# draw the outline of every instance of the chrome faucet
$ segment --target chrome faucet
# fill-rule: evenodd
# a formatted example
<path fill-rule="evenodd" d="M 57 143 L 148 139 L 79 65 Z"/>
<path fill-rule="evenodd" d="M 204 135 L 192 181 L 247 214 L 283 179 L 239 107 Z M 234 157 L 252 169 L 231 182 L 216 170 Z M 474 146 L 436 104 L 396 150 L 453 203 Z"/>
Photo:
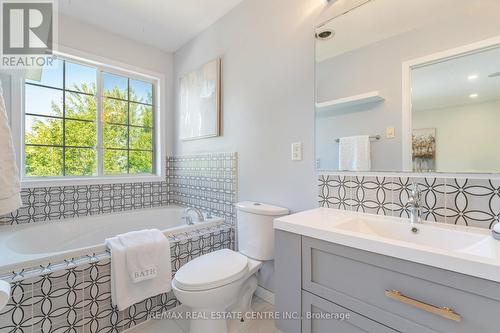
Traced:
<path fill-rule="evenodd" d="M 411 224 L 420 223 L 422 222 L 422 212 L 421 195 L 421 191 L 418 185 L 419 184 L 413 184 L 409 197 L 407 204 L 408 204 L 410 213 L 410 220 Z"/>
<path fill-rule="evenodd" d="M 187 215 L 183 216 L 182 215 L 181 219 L 185 220 L 187 225 L 193 225 L 194 223 L 191 216 Z"/>
<path fill-rule="evenodd" d="M 205 218 L 203 214 L 200 209 L 193 207 L 189 207 L 184 210 L 184 214 L 187 216 L 190 216 L 188 215 L 191 211 L 195 212 L 198 218 L 198 221 L 201 222 L 205 221 Z M 191 221 L 192 223 L 192 220 Z"/>

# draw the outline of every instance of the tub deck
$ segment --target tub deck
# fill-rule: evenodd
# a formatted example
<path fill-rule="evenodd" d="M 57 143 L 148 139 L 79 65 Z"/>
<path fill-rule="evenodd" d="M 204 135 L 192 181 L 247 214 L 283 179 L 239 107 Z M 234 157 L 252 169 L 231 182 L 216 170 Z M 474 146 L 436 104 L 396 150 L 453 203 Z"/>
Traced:
<path fill-rule="evenodd" d="M 224 218 L 214 218 L 188 226 L 181 218 L 184 207 L 177 206 L 167 206 L 153 209 L 142 209 L 124 212 L 65 219 L 61 220 L 0 227 L 0 276 L 14 271 L 18 271 L 32 267 L 42 267 L 52 264 L 63 262 L 68 259 L 78 258 L 84 256 L 106 253 L 105 239 L 127 232 L 145 229 L 158 229 L 171 239 L 176 235 L 200 229 L 216 226 L 224 223 Z"/>

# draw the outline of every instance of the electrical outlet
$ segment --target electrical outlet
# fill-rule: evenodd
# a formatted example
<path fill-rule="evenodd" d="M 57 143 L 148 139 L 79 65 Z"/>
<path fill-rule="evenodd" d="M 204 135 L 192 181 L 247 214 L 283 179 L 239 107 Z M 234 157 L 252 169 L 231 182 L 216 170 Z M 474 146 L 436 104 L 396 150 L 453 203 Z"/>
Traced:
<path fill-rule="evenodd" d="M 291 157 L 292 161 L 298 161 L 302 160 L 303 156 L 302 155 L 302 143 L 300 142 L 295 142 L 297 143 L 292 143 L 291 147 L 291 151 L 292 155 Z"/>
<path fill-rule="evenodd" d="M 386 130 L 386 138 L 390 139 L 395 138 L 395 128 L 393 127 L 387 127 Z"/>

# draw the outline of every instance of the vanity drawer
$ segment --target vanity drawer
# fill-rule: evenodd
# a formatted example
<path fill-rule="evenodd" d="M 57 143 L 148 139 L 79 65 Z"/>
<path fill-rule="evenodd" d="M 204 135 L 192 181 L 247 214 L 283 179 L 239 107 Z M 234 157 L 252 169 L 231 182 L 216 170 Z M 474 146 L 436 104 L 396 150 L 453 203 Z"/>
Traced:
<path fill-rule="evenodd" d="M 400 330 L 401 328 L 385 313 L 390 313 L 435 331 L 465 333 L 475 332 L 488 333 L 499 332 L 497 316 L 500 312 L 500 302 L 497 297 L 500 284 L 480 279 L 472 279 L 468 276 L 371 253 L 305 237 L 302 238 L 302 283 L 303 289 L 346 307 L 351 303 L 355 302 L 359 312 L 377 321 Z M 487 287 L 477 289 L 476 283 Z M 453 310 L 440 309 L 446 307 Z M 459 316 L 454 316 L 453 311 Z"/>
<path fill-rule="evenodd" d="M 400 332 L 350 310 L 328 301 L 310 293 L 303 291 L 302 293 L 303 315 L 310 314 L 307 318 L 302 320 L 302 333 L 364 333 L 368 332 L 373 333 L 395 333 Z"/>

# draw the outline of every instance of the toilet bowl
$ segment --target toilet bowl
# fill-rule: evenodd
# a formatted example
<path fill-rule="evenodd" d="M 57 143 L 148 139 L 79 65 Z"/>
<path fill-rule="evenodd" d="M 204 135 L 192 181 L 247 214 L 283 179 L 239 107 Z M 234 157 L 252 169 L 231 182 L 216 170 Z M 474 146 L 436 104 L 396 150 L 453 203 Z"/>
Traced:
<path fill-rule="evenodd" d="M 241 202 L 236 205 L 238 217 L 237 231 L 239 248 L 238 252 L 228 249 L 219 250 L 203 255 L 188 262 L 178 270 L 172 282 L 172 288 L 177 299 L 191 309 L 190 333 L 227 333 L 227 315 L 244 314 L 251 311 L 251 301 L 257 286 L 257 278 L 255 274 L 266 260 L 272 260 L 274 256 L 274 235 L 273 222 L 274 218 L 288 214 L 288 209 L 254 202 Z"/>
<path fill-rule="evenodd" d="M 255 274 L 261 266 L 261 262 L 248 258 L 237 252 L 227 249 L 223 249 L 199 257 L 189 262 L 178 271 L 172 282 L 172 288 L 177 299 L 183 304 L 190 308 L 192 319 L 190 323 L 190 333 L 227 333 L 226 313 L 245 313 L 251 311 L 251 303 L 252 297 L 257 287 L 257 279 Z"/>

